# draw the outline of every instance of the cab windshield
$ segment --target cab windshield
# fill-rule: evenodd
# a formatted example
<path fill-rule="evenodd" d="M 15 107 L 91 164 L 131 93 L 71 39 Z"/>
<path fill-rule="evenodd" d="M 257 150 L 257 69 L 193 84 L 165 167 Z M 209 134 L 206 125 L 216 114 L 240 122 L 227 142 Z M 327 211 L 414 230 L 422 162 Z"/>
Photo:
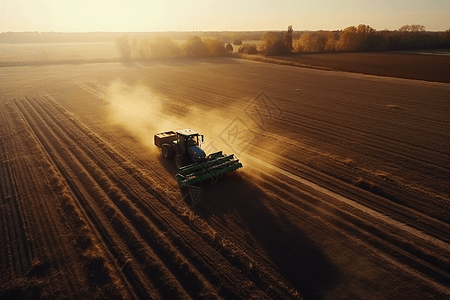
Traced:
<path fill-rule="evenodd" d="M 198 136 L 191 136 L 186 138 L 188 148 L 190 146 L 197 146 L 198 144 Z"/>

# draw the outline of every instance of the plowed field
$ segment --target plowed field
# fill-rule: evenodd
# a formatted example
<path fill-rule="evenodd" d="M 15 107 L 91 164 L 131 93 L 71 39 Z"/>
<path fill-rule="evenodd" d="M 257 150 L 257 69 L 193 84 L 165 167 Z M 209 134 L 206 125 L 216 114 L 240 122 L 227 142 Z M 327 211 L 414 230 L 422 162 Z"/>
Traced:
<path fill-rule="evenodd" d="M 179 298 L 272 299 L 442 299 L 450 297 L 450 84 L 307 69 L 248 61 L 221 58 L 204 60 L 188 60 L 143 64 L 100 63 L 95 64 L 0 68 L 0 233 L 0 299 L 175 299 Z M 201 201 L 192 207 L 184 200 L 175 180 L 176 169 L 173 162 L 166 162 L 153 144 L 153 135 L 159 132 L 190 127 L 205 135 L 204 149 L 208 152 L 219 149 L 238 156 L 245 167 L 214 182 L 203 183 Z"/>

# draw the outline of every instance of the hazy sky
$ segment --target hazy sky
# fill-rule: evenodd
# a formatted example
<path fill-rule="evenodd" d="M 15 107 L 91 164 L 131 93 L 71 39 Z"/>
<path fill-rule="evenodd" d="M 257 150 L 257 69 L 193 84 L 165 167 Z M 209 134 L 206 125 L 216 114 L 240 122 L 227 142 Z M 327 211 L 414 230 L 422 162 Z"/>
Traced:
<path fill-rule="evenodd" d="M 0 32 L 14 31 L 65 32 L 81 32 L 104 31 L 122 32 L 169 31 L 205 31 L 286 29 L 288 25 L 293 25 L 294 30 L 327 30 L 342 29 L 350 25 L 366 24 L 378 30 L 386 29 L 394 30 L 406 24 L 422 24 L 429 30 L 438 31 L 450 29 L 450 0 L 340 0 L 326 0 L 322 1 L 306 0 L 299 1 L 291 0 L 266 1 L 244 0 L 169 0 L 161 1 L 139 0 L 79 0 L 75 1 L 53 0 L 0 0 Z"/>

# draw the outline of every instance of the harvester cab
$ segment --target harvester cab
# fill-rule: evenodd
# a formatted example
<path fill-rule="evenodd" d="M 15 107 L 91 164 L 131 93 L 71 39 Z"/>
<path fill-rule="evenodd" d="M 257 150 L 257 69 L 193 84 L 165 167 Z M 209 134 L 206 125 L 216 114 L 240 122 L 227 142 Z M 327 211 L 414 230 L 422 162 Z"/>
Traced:
<path fill-rule="evenodd" d="M 182 163 L 187 163 L 189 161 L 201 163 L 200 162 L 207 157 L 206 156 L 205 152 L 201 149 L 201 145 L 204 141 L 204 137 L 195 131 L 190 129 L 183 129 L 176 132 L 178 138 L 174 142 L 177 155 L 185 155 L 190 157 L 184 157 L 184 162 Z"/>
<path fill-rule="evenodd" d="M 175 176 L 180 187 L 192 185 L 208 179 L 215 180 L 224 174 L 238 169 L 243 166 L 233 154 L 229 155 L 225 155 L 221 151 L 208 155 L 201 149 L 201 145 L 204 141 L 204 137 L 194 130 L 188 129 L 183 129 L 175 132 L 171 131 L 161 133 L 154 135 L 154 141 L 156 146 L 160 147 L 163 157 L 168 160 L 175 158 L 175 162 L 179 173 Z"/>

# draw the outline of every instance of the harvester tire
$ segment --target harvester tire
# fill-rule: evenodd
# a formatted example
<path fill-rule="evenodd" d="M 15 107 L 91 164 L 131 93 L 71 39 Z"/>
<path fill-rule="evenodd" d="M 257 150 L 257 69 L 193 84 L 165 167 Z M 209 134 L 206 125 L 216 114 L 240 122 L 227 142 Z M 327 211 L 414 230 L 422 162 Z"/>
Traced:
<path fill-rule="evenodd" d="M 184 156 L 179 154 L 178 153 L 175 157 L 175 163 L 178 169 L 179 169 L 184 166 L 186 165 L 186 160 Z"/>
<path fill-rule="evenodd" d="M 171 145 L 165 144 L 161 146 L 162 157 L 163 155 L 164 159 L 169 160 L 173 159 L 174 155 L 175 154 L 173 148 L 169 146 Z"/>

